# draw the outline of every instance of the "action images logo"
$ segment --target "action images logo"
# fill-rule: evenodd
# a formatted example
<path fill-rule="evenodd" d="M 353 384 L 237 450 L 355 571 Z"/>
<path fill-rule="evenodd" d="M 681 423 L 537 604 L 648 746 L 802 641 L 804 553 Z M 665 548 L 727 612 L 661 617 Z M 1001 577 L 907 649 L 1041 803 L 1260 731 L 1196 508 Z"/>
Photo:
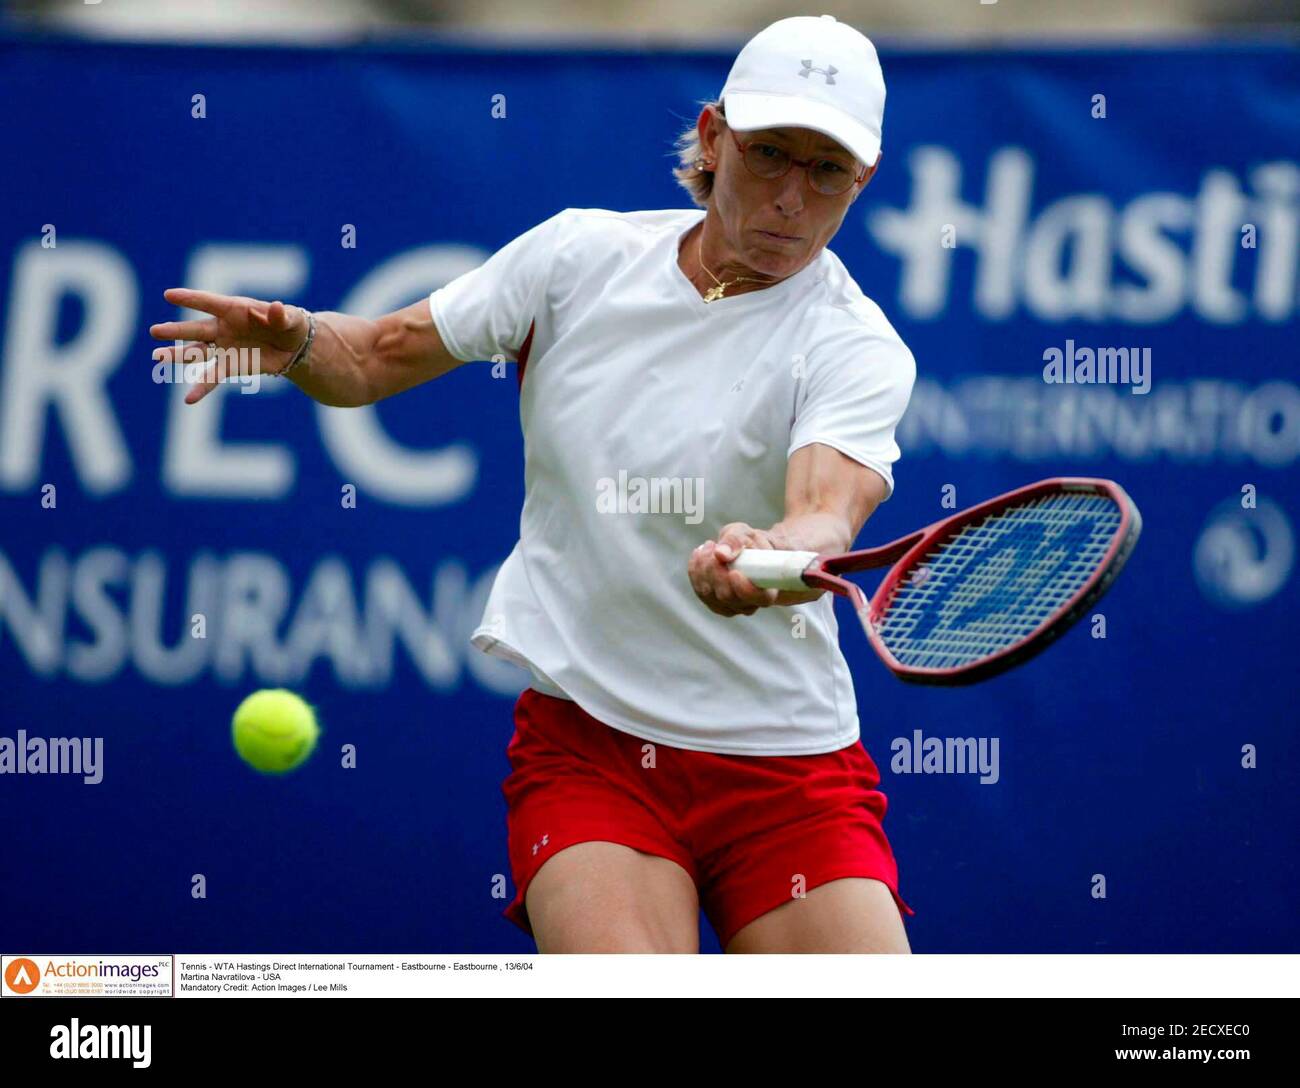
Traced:
<path fill-rule="evenodd" d="M 13 959 L 4 972 L 4 983 L 7 990 L 15 994 L 24 995 L 31 993 L 39 985 L 41 974 L 39 967 L 33 960 L 23 957 Z"/>
<path fill-rule="evenodd" d="M 67 955 L 49 956 L 29 954 L 18 956 L 4 956 L 0 961 L 3 980 L 0 992 L 5 997 L 169 997 L 173 995 L 173 958 L 169 955 L 130 955 L 96 956 Z"/>

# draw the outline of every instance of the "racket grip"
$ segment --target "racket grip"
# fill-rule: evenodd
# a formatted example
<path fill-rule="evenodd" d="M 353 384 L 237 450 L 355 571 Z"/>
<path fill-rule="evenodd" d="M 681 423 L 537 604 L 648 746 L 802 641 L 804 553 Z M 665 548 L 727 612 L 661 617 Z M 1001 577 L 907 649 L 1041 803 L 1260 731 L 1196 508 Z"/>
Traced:
<path fill-rule="evenodd" d="M 805 590 L 809 587 L 803 580 L 802 575 L 809 565 L 818 558 L 818 553 L 806 551 L 788 551 L 761 549 L 746 549 L 741 551 L 730 566 L 761 588 L 771 588 L 789 590 Z"/>

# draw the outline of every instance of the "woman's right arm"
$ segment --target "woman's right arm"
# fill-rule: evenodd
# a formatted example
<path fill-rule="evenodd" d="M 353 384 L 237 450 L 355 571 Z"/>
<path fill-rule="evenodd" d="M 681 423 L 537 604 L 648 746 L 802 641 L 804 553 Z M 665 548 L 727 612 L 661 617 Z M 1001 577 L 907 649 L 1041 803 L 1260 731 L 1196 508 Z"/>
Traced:
<path fill-rule="evenodd" d="M 448 352 L 432 319 L 427 298 L 373 320 L 334 312 L 316 312 L 317 331 L 308 359 L 286 376 L 308 395 L 322 404 L 347 407 L 369 404 L 445 374 L 463 363 Z M 183 346 L 156 349 L 154 360 L 181 363 L 193 357 L 203 343 L 217 343 L 226 359 L 256 350 L 261 373 L 274 375 L 287 366 L 308 336 L 307 311 L 297 306 L 173 287 L 163 294 L 168 302 L 202 311 L 207 318 L 154 324 L 149 331 L 157 340 L 186 341 Z M 229 363 L 192 388 L 185 403 L 196 403 L 220 383 L 221 371 L 241 364 Z"/>

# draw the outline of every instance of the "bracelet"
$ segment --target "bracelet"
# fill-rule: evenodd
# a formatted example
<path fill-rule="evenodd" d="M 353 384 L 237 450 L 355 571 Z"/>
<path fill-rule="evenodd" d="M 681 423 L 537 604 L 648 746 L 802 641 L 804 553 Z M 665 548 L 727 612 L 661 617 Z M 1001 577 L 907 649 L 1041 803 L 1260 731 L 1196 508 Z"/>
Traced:
<path fill-rule="evenodd" d="M 317 324 L 314 313 L 308 311 L 309 327 L 307 337 L 289 364 L 280 371 L 276 372 L 277 376 L 287 376 L 293 369 L 301 364 L 308 358 L 316 333 Z"/>

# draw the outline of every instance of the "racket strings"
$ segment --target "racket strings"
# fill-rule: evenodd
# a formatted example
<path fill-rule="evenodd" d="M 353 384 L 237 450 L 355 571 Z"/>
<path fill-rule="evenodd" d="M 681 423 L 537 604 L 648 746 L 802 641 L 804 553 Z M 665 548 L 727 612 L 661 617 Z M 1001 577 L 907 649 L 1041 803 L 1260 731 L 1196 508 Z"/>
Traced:
<path fill-rule="evenodd" d="M 1109 496 L 1060 491 L 970 523 L 926 553 L 904 576 L 885 605 L 883 618 L 875 623 L 878 634 L 899 663 L 912 668 L 952 668 L 984 659 L 1021 641 L 1049 622 L 1084 587 L 1103 560 L 1121 524 L 1121 510 Z"/>

